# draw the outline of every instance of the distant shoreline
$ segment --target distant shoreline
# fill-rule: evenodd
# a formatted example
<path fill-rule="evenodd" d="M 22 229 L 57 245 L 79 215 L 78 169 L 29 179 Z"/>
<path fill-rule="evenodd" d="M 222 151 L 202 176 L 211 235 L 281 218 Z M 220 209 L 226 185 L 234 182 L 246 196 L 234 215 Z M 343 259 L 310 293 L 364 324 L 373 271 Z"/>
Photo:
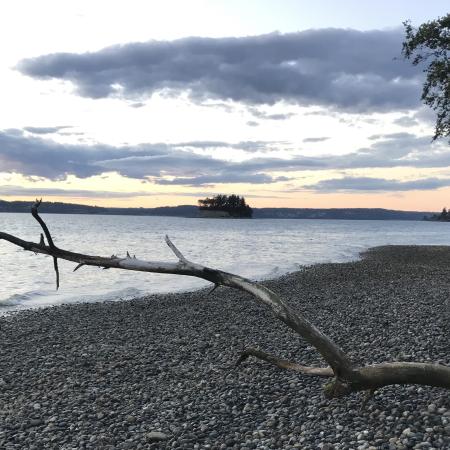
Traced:
<path fill-rule="evenodd" d="M 263 208 L 253 208 L 253 219 L 301 219 L 366 220 L 407 220 L 420 221 L 432 218 L 435 212 L 423 211 L 403 211 L 378 208 Z M 198 211 L 198 207 L 193 205 L 184 205 L 149 208 L 129 208 L 103 207 L 57 202 L 44 202 L 40 208 L 41 213 L 48 214 L 70 214 L 103 215 L 143 216 L 179 217 L 186 218 L 202 218 Z M 0 213 L 29 213 L 32 202 L 18 201 L 8 201 L 0 200 Z"/>

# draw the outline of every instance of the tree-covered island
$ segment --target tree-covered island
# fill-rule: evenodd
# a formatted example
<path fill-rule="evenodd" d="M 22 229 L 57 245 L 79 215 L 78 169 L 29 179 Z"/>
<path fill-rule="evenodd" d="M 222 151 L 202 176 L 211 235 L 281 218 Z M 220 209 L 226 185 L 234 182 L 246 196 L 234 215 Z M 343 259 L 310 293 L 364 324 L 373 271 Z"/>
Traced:
<path fill-rule="evenodd" d="M 247 218 L 251 218 L 253 213 L 252 208 L 246 203 L 245 198 L 235 194 L 229 195 L 224 195 L 220 194 L 210 198 L 202 199 L 198 200 L 198 206 L 202 217 L 212 217 L 216 218 L 218 217 Z"/>

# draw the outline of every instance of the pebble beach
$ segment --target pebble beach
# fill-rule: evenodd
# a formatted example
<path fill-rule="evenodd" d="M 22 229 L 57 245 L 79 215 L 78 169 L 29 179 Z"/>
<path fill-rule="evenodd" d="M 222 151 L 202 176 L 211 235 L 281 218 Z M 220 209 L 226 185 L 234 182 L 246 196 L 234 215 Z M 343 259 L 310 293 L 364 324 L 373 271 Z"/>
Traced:
<path fill-rule="evenodd" d="M 129 301 L 69 305 L 22 311 L 0 318 L 0 449 L 320 449 L 324 450 L 353 449 L 450 449 L 450 391 L 417 385 L 387 387 L 380 390 L 363 406 L 363 394 L 359 393 L 340 399 L 326 400 L 322 393 L 323 380 L 280 369 L 251 358 L 238 367 L 234 365 L 241 351 L 250 346 L 305 365 L 324 366 L 317 352 L 283 324 L 274 319 L 270 311 L 246 294 L 221 287 L 208 296 L 208 290 L 174 294 L 154 295 Z M 315 265 L 264 283 L 339 344 L 358 365 L 387 361 L 433 362 L 450 366 L 450 247 L 426 246 L 389 246 L 370 249 L 357 262 Z"/>

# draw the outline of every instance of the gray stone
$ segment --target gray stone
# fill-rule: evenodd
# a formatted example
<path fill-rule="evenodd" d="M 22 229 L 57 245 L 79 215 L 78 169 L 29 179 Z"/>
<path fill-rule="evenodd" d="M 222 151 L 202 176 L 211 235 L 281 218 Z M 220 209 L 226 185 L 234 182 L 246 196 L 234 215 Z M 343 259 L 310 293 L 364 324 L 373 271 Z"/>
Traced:
<path fill-rule="evenodd" d="M 168 436 L 164 433 L 157 431 L 154 431 L 146 433 L 146 436 L 147 440 L 152 442 L 155 441 L 163 441 L 168 439 Z"/>

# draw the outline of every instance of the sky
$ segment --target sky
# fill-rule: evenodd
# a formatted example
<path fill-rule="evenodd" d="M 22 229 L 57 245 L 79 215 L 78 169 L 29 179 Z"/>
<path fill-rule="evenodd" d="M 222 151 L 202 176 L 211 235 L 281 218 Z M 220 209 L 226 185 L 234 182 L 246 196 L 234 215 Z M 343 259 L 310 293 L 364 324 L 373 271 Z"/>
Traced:
<path fill-rule="evenodd" d="M 448 2 L 439 0 L 380 1 L 227 0 L 101 1 L 16 0 L 0 3 L 2 54 L 0 68 L 0 200 L 30 200 L 40 196 L 47 200 L 106 206 L 147 207 L 196 203 L 199 198 L 222 193 L 244 195 L 250 205 L 257 207 L 378 207 L 405 210 L 439 211 L 450 203 L 450 145 L 445 139 L 432 142 L 435 114 L 419 100 L 424 79 L 423 67 L 414 67 L 401 56 L 405 19 L 416 25 L 448 14 Z"/>

